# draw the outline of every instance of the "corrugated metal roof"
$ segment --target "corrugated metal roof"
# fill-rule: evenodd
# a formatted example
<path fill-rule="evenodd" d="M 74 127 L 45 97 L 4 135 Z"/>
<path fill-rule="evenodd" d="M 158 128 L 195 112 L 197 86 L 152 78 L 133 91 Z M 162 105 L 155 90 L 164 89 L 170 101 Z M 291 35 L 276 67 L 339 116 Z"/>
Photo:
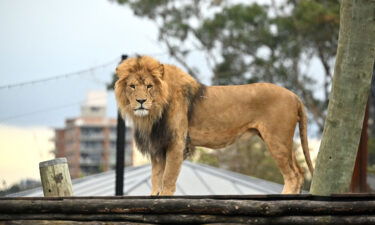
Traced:
<path fill-rule="evenodd" d="M 182 166 L 181 172 L 177 182 L 177 189 L 175 195 L 234 195 L 257 194 L 277 194 L 282 192 L 282 185 L 260 179 L 221 169 L 201 164 L 193 163 L 185 161 Z M 73 188 L 74 196 L 115 196 L 115 171 L 110 171 L 73 180 Z M 151 191 L 151 184 L 150 180 L 151 172 L 150 164 L 137 167 L 129 167 L 125 169 L 125 180 L 124 191 L 125 195 L 137 196 L 138 195 L 149 195 Z M 8 196 L 11 197 L 34 197 L 43 196 L 42 188 L 37 188 L 28 191 L 16 193 Z"/>

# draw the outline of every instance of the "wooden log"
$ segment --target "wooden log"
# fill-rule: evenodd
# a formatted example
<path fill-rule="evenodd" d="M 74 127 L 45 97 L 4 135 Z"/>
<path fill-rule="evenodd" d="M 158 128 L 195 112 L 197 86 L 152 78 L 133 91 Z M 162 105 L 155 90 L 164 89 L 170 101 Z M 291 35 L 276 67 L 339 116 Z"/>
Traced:
<path fill-rule="evenodd" d="M 206 224 L 217 223 L 221 224 L 226 223 L 244 224 L 263 225 L 338 225 L 336 224 L 345 225 L 359 224 L 366 225 L 371 225 L 375 224 L 375 216 L 371 215 L 357 216 L 293 216 L 271 217 L 261 217 L 239 216 L 207 215 L 183 214 L 160 214 L 162 215 L 154 214 L 115 214 L 111 215 L 107 214 L 47 214 L 19 214 L 19 220 L 51 220 L 84 221 L 111 221 L 141 223 L 170 224 Z M 10 221 L 15 220 L 14 218 L 4 219 Z M 9 215 L 2 215 L 3 218 Z"/>
<path fill-rule="evenodd" d="M 54 220 L 14 220 L 10 221 L 0 221 L 0 225 L 152 225 L 155 223 L 139 223 L 125 222 L 99 221 L 74 221 Z"/>
<path fill-rule="evenodd" d="M 127 198 L 123 199 L 97 199 L 75 198 L 36 199 L 30 200 L 22 199 L 18 200 L 5 198 L 1 200 L 0 209 L 0 214 L 12 214 L 23 213 L 27 214 L 40 213 L 90 214 L 108 214 L 112 215 L 117 214 L 195 214 L 218 215 L 229 215 L 238 216 L 242 215 L 249 216 L 277 216 L 300 215 L 375 215 L 375 201 L 367 200 L 338 201 L 284 200 L 233 200 L 211 199 L 136 199 Z"/>
<path fill-rule="evenodd" d="M 1 221 L 9 222 L 22 220 L 43 221 L 75 221 L 71 224 L 82 222 L 111 222 L 144 223 L 152 224 L 156 223 L 183 224 L 221 224 L 225 223 L 240 224 L 302 224 L 306 225 L 313 224 L 375 224 L 375 201 L 374 196 L 351 196 L 328 197 L 300 196 L 268 196 L 262 198 L 251 196 L 230 197 L 226 196 L 205 196 L 155 197 L 142 196 L 138 197 L 57 197 L 35 198 L 0 198 L 0 225 L 3 225 Z"/>
<path fill-rule="evenodd" d="M 47 197 L 70 196 L 74 195 L 73 194 L 72 185 L 68 167 L 66 158 L 57 158 L 52 160 L 41 162 L 39 164 L 40 173 L 44 196 Z"/>

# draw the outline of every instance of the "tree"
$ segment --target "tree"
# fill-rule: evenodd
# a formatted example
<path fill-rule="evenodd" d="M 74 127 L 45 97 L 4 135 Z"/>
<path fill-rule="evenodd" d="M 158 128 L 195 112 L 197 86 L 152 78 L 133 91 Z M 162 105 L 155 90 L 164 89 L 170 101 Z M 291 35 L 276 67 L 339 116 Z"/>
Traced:
<path fill-rule="evenodd" d="M 257 82 L 270 82 L 278 84 L 292 90 L 302 97 L 315 123 L 322 129 L 323 125 L 330 87 L 333 60 L 335 55 L 337 40 L 339 17 L 339 7 L 338 0 L 327 1 L 323 0 L 306 0 L 294 1 L 290 0 L 281 4 L 262 5 L 255 3 L 247 3 L 233 4 L 228 0 L 196 0 L 192 1 L 162 0 L 153 1 L 141 0 L 117 0 L 118 3 L 127 5 L 131 8 L 136 16 L 147 18 L 155 22 L 159 29 L 159 41 L 164 43 L 170 54 L 176 60 L 193 76 L 199 77 L 201 71 L 188 62 L 190 58 L 195 56 L 197 52 L 203 54 L 207 65 L 212 74 L 212 84 L 239 84 Z M 313 58 L 318 59 L 324 71 L 321 76 L 323 80 L 322 84 L 318 84 L 319 74 L 312 74 L 306 71 Z M 323 92 L 320 97 L 316 93 L 322 88 Z"/>
<path fill-rule="evenodd" d="M 373 67 L 375 56 L 375 25 L 374 21 L 375 1 L 371 0 L 353 1 L 355 0 L 342 0 L 340 12 L 341 16 L 339 36 L 333 83 L 323 135 L 314 175 L 310 192 L 317 195 L 329 195 L 333 193 L 344 193 L 348 191 L 351 179 L 361 132 L 365 108 L 370 88 Z"/>

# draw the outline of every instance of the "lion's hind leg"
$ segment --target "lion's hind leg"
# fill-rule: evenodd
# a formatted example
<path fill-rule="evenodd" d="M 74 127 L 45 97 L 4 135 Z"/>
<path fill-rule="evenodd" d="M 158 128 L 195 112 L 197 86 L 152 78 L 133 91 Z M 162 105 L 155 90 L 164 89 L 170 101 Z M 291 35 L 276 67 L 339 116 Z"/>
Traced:
<path fill-rule="evenodd" d="M 292 148 L 292 137 L 288 140 L 281 140 L 277 135 L 273 135 L 270 133 L 260 130 L 260 134 L 275 161 L 279 168 L 283 176 L 284 182 L 284 186 L 282 194 L 297 194 L 301 192 L 302 187 L 304 179 L 303 171 L 297 162 L 297 160 Z"/>

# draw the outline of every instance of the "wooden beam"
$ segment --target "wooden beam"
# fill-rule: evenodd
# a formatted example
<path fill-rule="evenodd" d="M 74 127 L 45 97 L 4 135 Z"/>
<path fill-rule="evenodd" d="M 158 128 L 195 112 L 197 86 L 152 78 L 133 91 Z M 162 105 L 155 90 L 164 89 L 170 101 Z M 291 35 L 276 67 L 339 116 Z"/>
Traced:
<path fill-rule="evenodd" d="M 141 214 L 121 214 L 113 215 L 101 214 L 93 215 L 95 214 L 85 215 L 87 214 L 71 215 L 57 214 L 27 215 L 19 214 L 19 218 L 26 220 L 61 220 L 82 222 L 85 221 L 123 221 L 137 223 L 168 224 L 210 224 L 214 223 L 221 224 L 225 223 L 238 224 L 269 225 L 335 225 L 339 224 L 341 225 L 364 224 L 375 224 L 375 216 L 371 215 L 357 216 L 343 216 L 345 215 L 337 216 L 303 216 L 305 215 L 297 216 L 267 217 L 230 216 L 216 215 L 206 215 L 184 214 L 172 215 L 166 214 L 162 215 L 154 214 L 156 215 L 148 214 L 147 215 Z M 11 221 L 14 220 L 14 215 L 5 220 Z M 8 225 L 10 223 L 3 223 Z"/>
<path fill-rule="evenodd" d="M 61 219 L 67 218 L 71 215 L 103 215 L 103 219 L 107 217 L 105 215 L 116 217 L 120 215 L 129 215 L 133 214 L 152 215 L 166 214 L 171 215 L 210 215 L 263 217 L 311 215 L 312 216 L 345 215 L 350 216 L 375 215 L 375 201 L 374 197 L 363 196 L 350 199 L 346 199 L 342 197 L 310 199 L 307 197 L 288 199 L 243 199 L 177 198 L 88 198 L 80 198 L 76 197 L 64 198 L 0 198 L 0 220 L 15 218 L 22 219 L 45 219 L 51 215 L 57 216 Z"/>
<path fill-rule="evenodd" d="M 147 223 L 125 222 L 105 221 L 94 221 L 96 222 L 90 221 L 74 221 L 68 220 L 70 221 L 56 220 L 18 220 L 16 221 L 0 221 L 0 225 L 149 225 L 153 224 L 154 225 L 154 223 Z"/>

